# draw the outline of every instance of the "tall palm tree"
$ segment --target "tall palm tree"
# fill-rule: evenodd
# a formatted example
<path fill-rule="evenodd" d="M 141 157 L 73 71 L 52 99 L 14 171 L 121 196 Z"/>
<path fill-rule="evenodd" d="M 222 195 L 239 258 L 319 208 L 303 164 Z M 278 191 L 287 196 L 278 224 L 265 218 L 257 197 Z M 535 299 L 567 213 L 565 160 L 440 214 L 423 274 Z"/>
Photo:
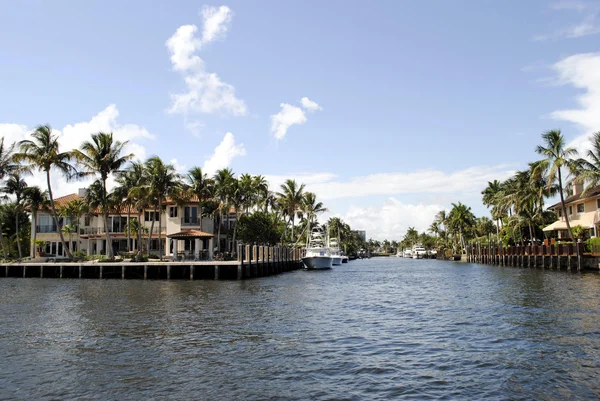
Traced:
<path fill-rule="evenodd" d="M 470 232 L 475 224 L 475 217 L 471 210 L 471 208 L 465 205 L 460 202 L 456 204 L 452 203 L 452 208 L 448 216 L 449 220 L 449 224 L 453 229 L 455 231 L 459 233 L 461 245 L 463 250 L 466 249 L 466 234 Z"/>
<path fill-rule="evenodd" d="M 23 255 L 21 244 L 19 221 L 22 209 L 22 203 L 27 185 L 27 184 L 18 171 L 14 171 L 9 174 L 4 187 L 2 188 L 2 192 L 16 196 L 15 197 L 15 217 L 16 237 L 19 259 L 22 259 Z"/>
<path fill-rule="evenodd" d="M 180 177 L 175 168 L 172 164 L 165 164 L 157 155 L 147 160 L 145 164 L 149 181 L 149 193 L 154 203 L 154 208 L 155 216 L 158 212 L 158 218 L 159 230 L 158 234 L 159 250 L 159 256 L 161 260 L 163 256 L 162 231 L 162 217 L 163 203 L 168 197 L 172 197 L 178 192 L 181 185 Z M 153 218 L 151 231 L 149 237 L 148 249 L 150 249 L 150 243 L 154 222 Z"/>
<path fill-rule="evenodd" d="M 233 191 L 236 180 L 235 180 L 233 171 L 230 169 L 220 169 L 222 170 L 217 170 L 213 179 L 215 184 L 214 193 L 215 191 L 215 196 L 219 201 L 219 219 L 217 240 L 218 244 L 217 245 L 219 252 L 221 251 L 221 243 L 220 239 L 221 227 L 222 226 L 225 213 L 229 213 L 230 201 L 233 194 Z"/>
<path fill-rule="evenodd" d="M 107 179 L 113 174 L 120 171 L 129 159 L 133 158 L 133 154 L 122 155 L 125 146 L 127 142 L 114 141 L 112 133 L 99 132 L 91 135 L 91 141 L 86 141 L 77 149 L 72 151 L 72 155 L 77 161 L 82 168 L 80 175 L 90 175 L 99 176 L 102 187 L 100 203 L 105 227 L 107 254 L 108 258 L 112 260 L 114 255 L 108 222 L 109 205 L 108 204 L 108 194 L 106 186 Z"/>
<path fill-rule="evenodd" d="M 557 179 L 558 183 L 558 189 L 560 197 L 562 210 L 570 238 L 574 238 L 566 210 L 563 192 L 563 186 L 562 167 L 572 168 L 574 164 L 572 158 L 577 156 L 577 150 L 566 146 L 563 135 L 560 130 L 552 130 L 542 134 L 543 141 L 545 146 L 538 145 L 536 149 L 537 153 L 545 157 L 542 163 L 546 165 L 549 171 L 548 176 L 549 184 L 553 184 Z"/>
<path fill-rule="evenodd" d="M 47 191 L 43 191 L 37 186 L 26 187 L 24 191 L 24 201 L 25 207 L 29 208 L 32 218 L 33 226 L 33 234 L 31 251 L 30 252 L 32 257 L 36 257 L 37 247 L 37 218 L 39 210 L 43 209 L 47 209 L 50 207 L 48 195 Z"/>
<path fill-rule="evenodd" d="M 288 218 L 291 225 L 291 242 L 294 243 L 294 234 L 295 218 L 301 211 L 304 195 L 304 184 L 298 185 L 296 181 L 288 178 L 285 183 L 281 185 L 281 192 L 277 194 L 280 203 L 285 214 Z"/>
<path fill-rule="evenodd" d="M 203 205 L 204 201 L 210 197 L 210 189 L 211 181 L 208 177 L 206 173 L 204 173 L 200 167 L 192 167 L 188 172 L 186 179 L 186 183 L 189 187 L 190 192 L 198 198 L 199 208 L 200 227 L 200 231 L 203 231 L 203 224 L 202 220 L 203 214 Z"/>
<path fill-rule="evenodd" d="M 0 180 L 4 180 L 7 175 L 17 170 L 18 166 L 15 162 L 14 155 L 14 149 L 15 145 L 5 146 L 4 137 L 0 138 Z M 4 236 L 2 230 L 2 226 L 0 223 L 0 245 L 2 249 L 5 260 L 7 256 L 6 248 L 4 241 Z"/>
<path fill-rule="evenodd" d="M 497 180 L 493 180 L 495 181 L 488 182 L 488 186 L 482 191 L 482 203 L 491 209 L 492 218 L 495 220 L 496 230 L 497 235 L 499 230 L 501 216 L 498 209 L 499 195 L 501 191 L 501 182 Z"/>
<path fill-rule="evenodd" d="M 328 211 L 324 204 L 316 199 L 316 195 L 312 192 L 305 192 L 302 200 L 301 211 L 307 215 L 307 218 L 311 223 L 318 214 L 323 213 Z M 333 220 L 336 224 L 336 228 L 337 230 L 341 220 Z"/>
<path fill-rule="evenodd" d="M 577 176 L 573 181 L 576 184 L 587 184 L 582 194 L 583 195 L 587 194 L 593 188 L 600 185 L 600 131 L 595 133 L 594 133 L 590 140 L 592 147 L 587 154 L 587 159 L 583 158 L 580 158 L 575 161 L 575 168 Z"/>
<path fill-rule="evenodd" d="M 143 257 L 143 249 L 142 236 L 146 231 L 141 221 L 143 212 L 145 208 L 149 207 L 150 203 L 149 188 L 147 173 L 144 163 L 133 161 L 127 169 L 118 174 L 116 181 L 119 185 L 117 190 L 123 197 L 128 205 L 136 211 L 137 215 L 137 227 L 128 217 L 128 223 L 127 228 L 128 234 L 133 233 L 137 238 L 137 249 L 138 253 L 137 258 L 141 260 Z"/>
<path fill-rule="evenodd" d="M 54 169 L 63 174 L 67 179 L 71 179 L 75 175 L 76 170 L 70 163 L 72 156 L 70 152 L 60 152 L 59 148 L 58 137 L 52 133 L 52 128 L 48 125 L 39 125 L 31 134 L 34 140 L 24 140 L 19 142 L 20 152 L 14 155 L 17 161 L 26 161 L 31 169 L 35 169 L 45 173 L 52 213 L 63 248 L 69 259 L 73 256 L 66 245 L 60 225 L 51 187 L 51 170 Z"/>

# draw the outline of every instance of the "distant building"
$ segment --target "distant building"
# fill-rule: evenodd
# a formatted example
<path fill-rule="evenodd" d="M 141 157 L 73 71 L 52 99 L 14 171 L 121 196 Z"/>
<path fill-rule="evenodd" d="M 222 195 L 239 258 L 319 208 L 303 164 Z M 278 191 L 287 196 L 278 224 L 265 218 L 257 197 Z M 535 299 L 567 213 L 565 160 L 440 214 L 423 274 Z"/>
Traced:
<path fill-rule="evenodd" d="M 366 231 L 364 230 L 352 230 L 352 233 L 360 238 L 364 241 L 366 241 Z"/>
<path fill-rule="evenodd" d="M 571 227 L 580 226 L 589 231 L 588 237 L 592 238 L 597 237 L 600 229 L 600 186 L 590 188 L 584 196 L 583 190 L 583 184 L 576 184 L 572 186 L 573 195 L 564 200 Z M 556 236 L 560 239 L 568 239 L 568 232 L 565 219 L 563 212 L 561 203 L 560 202 L 548 208 L 552 210 L 557 214 L 558 220 L 543 229 L 544 232 L 548 234 L 552 232 L 556 232 Z"/>

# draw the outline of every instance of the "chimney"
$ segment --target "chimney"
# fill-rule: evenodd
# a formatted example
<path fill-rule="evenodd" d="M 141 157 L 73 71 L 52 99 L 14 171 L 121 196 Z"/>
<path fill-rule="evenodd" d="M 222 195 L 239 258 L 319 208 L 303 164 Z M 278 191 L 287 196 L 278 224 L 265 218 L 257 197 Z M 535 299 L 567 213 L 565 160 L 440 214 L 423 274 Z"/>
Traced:
<path fill-rule="evenodd" d="M 583 192 L 583 188 L 584 184 L 582 183 L 573 183 L 572 187 L 573 189 L 573 195 L 579 195 Z"/>
<path fill-rule="evenodd" d="M 85 188 L 79 188 L 78 191 L 78 198 L 85 198 L 87 194 L 87 189 Z"/>

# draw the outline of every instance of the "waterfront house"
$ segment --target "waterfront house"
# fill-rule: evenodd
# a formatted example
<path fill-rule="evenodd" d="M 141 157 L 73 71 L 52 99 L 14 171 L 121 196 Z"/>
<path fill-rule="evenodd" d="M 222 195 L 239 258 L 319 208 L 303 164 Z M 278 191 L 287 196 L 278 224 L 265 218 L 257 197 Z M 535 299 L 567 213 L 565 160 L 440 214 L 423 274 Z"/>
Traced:
<path fill-rule="evenodd" d="M 588 237 L 592 238 L 598 236 L 598 230 L 600 227 L 600 186 L 594 187 L 583 194 L 583 184 L 576 184 L 572 186 L 572 195 L 565 199 L 565 204 L 569 220 L 571 227 L 581 226 L 588 231 Z M 543 229 L 544 232 L 560 239 L 564 239 L 568 238 L 568 233 L 565 218 L 563 214 L 561 203 L 558 203 L 548 207 L 555 212 L 558 217 L 556 221 Z"/>
<path fill-rule="evenodd" d="M 63 230 L 64 240 L 73 251 L 83 251 L 90 255 L 106 253 L 106 232 L 107 228 L 115 253 L 128 251 L 127 226 L 138 219 L 137 210 L 129 210 L 125 205 L 118 210 L 109 210 L 108 227 L 105 226 L 100 209 L 94 210 L 82 216 L 59 217 L 59 227 L 55 223 L 50 210 L 39 210 L 36 221 L 31 221 L 31 237 L 36 233 L 38 243 L 43 243 L 40 249 L 47 256 L 66 256 L 57 230 L 68 225 L 72 230 Z M 176 256 L 187 259 L 212 258 L 216 246 L 213 233 L 214 225 L 213 219 L 206 216 L 202 218 L 202 231 L 200 231 L 199 202 L 193 198 L 183 203 L 177 203 L 171 200 L 164 201 L 162 213 L 156 212 L 151 208 L 145 209 L 141 216 L 142 235 L 144 252 L 149 252 L 146 248 L 151 229 L 152 231 L 149 253 L 158 255 L 159 249 L 158 235 L 159 226 L 158 221 L 160 217 L 162 226 L 161 239 L 164 256 L 169 257 Z M 233 245 L 228 237 L 235 224 L 235 211 L 231 210 L 222 223 L 220 241 L 222 250 L 231 249 Z M 81 188 L 77 193 L 55 198 L 56 209 L 60 209 L 72 201 L 85 198 L 86 190 Z M 129 247 L 133 252 L 137 252 L 137 236 L 131 233 Z M 32 242 L 31 255 L 36 253 Z"/>

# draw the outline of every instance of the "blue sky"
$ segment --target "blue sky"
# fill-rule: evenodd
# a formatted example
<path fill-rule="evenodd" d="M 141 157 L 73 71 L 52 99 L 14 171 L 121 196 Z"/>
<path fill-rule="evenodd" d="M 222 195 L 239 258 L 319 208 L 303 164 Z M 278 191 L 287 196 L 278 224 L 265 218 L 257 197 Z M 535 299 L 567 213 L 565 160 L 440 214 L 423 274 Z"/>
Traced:
<path fill-rule="evenodd" d="M 599 2 L 563 1 L 446 2 L 440 1 L 317 2 L 231 1 L 226 3 L 113 1 L 24 1 L 0 3 L 0 134 L 11 140 L 21 140 L 36 124 L 49 123 L 58 131 L 64 148 L 77 146 L 90 132 L 112 129 L 140 159 L 157 153 L 183 170 L 197 164 L 211 170 L 228 166 L 238 173 L 266 174 L 275 187 L 286 177 L 296 177 L 319 195 L 331 212 L 376 238 L 400 238 L 409 225 L 424 231 L 437 211 L 459 200 L 471 206 L 477 214 L 485 214 L 479 195 L 487 180 L 504 178 L 536 157 L 533 151 L 543 131 L 560 127 L 571 142 L 583 150 L 590 132 L 600 130 Z M 85 183 L 66 184 L 56 179 L 57 192 L 69 192 Z"/>

